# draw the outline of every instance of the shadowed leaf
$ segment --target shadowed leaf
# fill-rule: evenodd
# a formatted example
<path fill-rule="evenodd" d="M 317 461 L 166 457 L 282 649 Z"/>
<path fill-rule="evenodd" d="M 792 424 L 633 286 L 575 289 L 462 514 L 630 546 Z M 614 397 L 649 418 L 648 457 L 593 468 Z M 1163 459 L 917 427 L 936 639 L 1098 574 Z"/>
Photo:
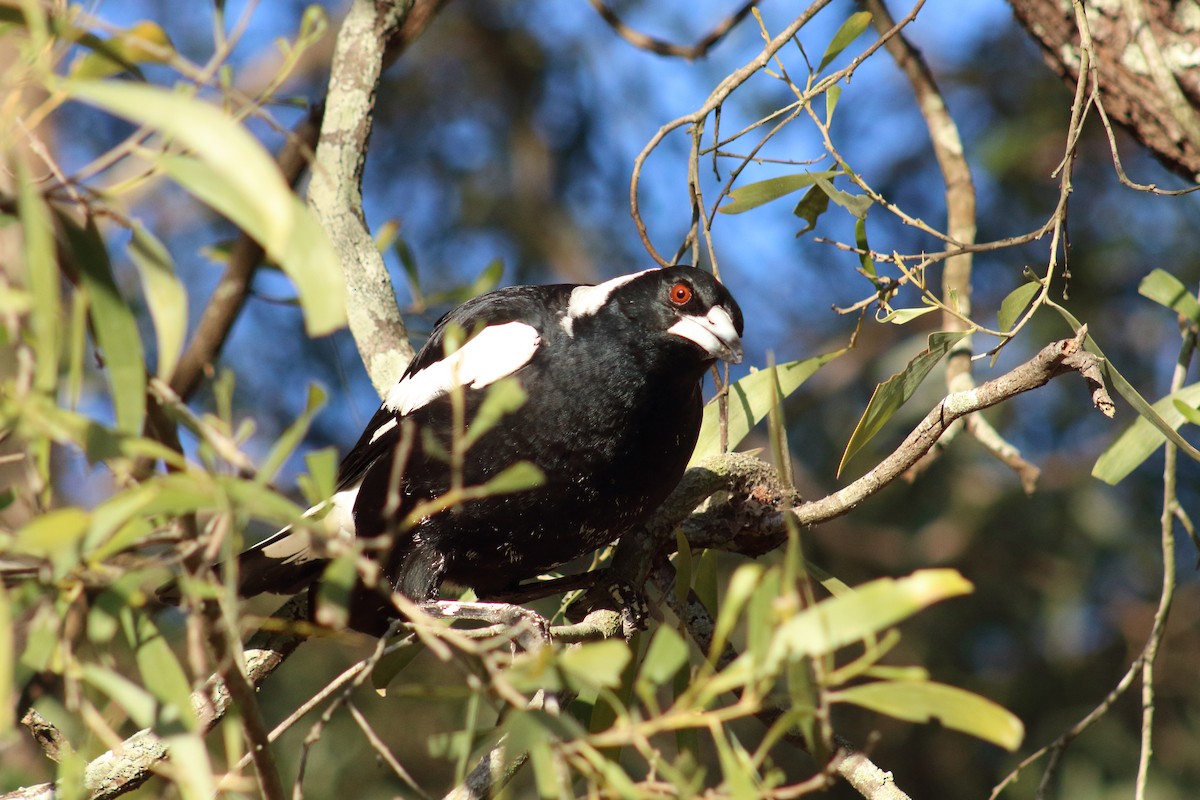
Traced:
<path fill-rule="evenodd" d="M 899 408 L 909 399 L 932 369 L 966 333 L 962 332 L 939 332 L 929 335 L 928 347 L 909 362 L 905 369 L 895 374 L 875 389 L 864 413 L 851 436 L 838 469 L 839 475 L 850 460 L 884 425 Z"/>

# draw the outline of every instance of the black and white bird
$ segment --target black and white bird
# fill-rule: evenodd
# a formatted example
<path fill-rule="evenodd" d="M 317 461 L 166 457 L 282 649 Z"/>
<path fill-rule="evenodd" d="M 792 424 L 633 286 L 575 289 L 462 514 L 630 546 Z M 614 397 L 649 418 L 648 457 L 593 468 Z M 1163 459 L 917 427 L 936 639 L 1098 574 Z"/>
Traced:
<path fill-rule="evenodd" d="M 369 541 L 390 587 L 419 602 L 435 598 L 443 581 L 475 589 L 480 596 L 508 588 L 612 542 L 648 517 L 676 486 L 694 449 L 702 417 L 701 380 L 714 361 L 741 362 L 743 316 L 728 290 L 708 274 L 691 267 L 675 266 L 627 275 L 596 285 L 515 286 L 480 295 L 444 316 L 341 463 L 336 494 L 320 511 L 327 534 Z M 534 464 L 544 478 L 538 486 L 463 503 L 399 525 L 419 503 L 440 497 L 452 486 L 452 469 L 446 457 L 455 423 L 453 396 L 457 390 L 468 427 L 491 385 L 510 376 L 519 383 L 527 398 L 473 442 L 461 460 L 459 486 L 479 486 L 520 460 Z M 239 587 L 242 595 L 297 593 L 319 577 L 326 562 L 325 549 L 313 547 L 310 531 L 285 529 L 239 556 Z M 466 343 L 447 354 L 447 339 L 452 331 L 466 332 Z M 374 627 L 387 621 L 360 621 L 354 627 Z"/>

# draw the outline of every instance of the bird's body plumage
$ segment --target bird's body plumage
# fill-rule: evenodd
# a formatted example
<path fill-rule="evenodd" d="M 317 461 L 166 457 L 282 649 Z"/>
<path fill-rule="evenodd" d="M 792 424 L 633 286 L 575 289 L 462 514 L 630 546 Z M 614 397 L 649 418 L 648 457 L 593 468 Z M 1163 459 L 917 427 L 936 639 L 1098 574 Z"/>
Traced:
<path fill-rule="evenodd" d="M 417 601 L 433 598 L 443 580 L 474 588 L 481 595 L 505 589 L 609 543 L 649 516 L 675 487 L 693 451 L 701 420 L 701 380 L 714 359 L 740 360 L 741 313 L 731 295 L 710 276 L 692 268 L 674 267 L 626 276 L 595 286 L 554 285 L 507 287 L 473 299 L 445 315 L 340 465 L 338 491 L 326 514 L 326 529 L 372 543 L 390 586 Z M 522 460 L 535 466 L 543 478 L 537 486 L 466 501 L 403 526 L 399 524 L 419 503 L 443 496 L 455 481 L 447 456 L 455 426 L 455 391 L 468 429 L 492 387 L 506 378 L 519 383 L 526 401 L 506 413 L 472 443 L 461 460 L 461 487 L 480 486 Z M 293 592 L 318 576 L 322 567 L 303 531 L 284 531 L 243 554 L 238 561 L 242 593 Z M 468 337 L 460 348 L 447 355 L 446 342 L 455 330 Z"/>

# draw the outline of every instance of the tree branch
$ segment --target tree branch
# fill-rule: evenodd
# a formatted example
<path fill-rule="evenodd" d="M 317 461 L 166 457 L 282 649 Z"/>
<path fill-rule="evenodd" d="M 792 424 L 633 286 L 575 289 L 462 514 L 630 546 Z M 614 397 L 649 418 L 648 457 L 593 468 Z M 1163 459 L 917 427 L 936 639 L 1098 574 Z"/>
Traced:
<path fill-rule="evenodd" d="M 375 96 L 390 40 L 398 34 L 412 6 L 412 0 L 354 0 L 339 32 L 333 59 L 324 119 L 307 198 L 341 257 L 341 268 L 347 284 L 347 307 L 350 329 L 373 385 L 381 395 L 398 379 L 413 355 L 388 272 L 363 217 L 361 187 L 366 150 L 371 131 Z"/>

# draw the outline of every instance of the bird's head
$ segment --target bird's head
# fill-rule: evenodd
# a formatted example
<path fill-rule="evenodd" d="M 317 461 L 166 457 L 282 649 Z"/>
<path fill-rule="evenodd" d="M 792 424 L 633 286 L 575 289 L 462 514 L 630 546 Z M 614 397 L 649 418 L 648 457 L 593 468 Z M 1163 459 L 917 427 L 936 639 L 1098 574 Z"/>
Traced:
<path fill-rule="evenodd" d="M 598 315 L 607 319 L 623 319 L 631 336 L 655 333 L 672 343 L 687 345 L 705 364 L 718 359 L 737 364 L 742 360 L 743 317 L 740 308 L 728 290 L 708 273 L 689 266 L 671 266 L 622 276 L 597 285 L 576 287 L 571 294 L 564 325 L 569 334 L 573 330 L 575 322 Z"/>
<path fill-rule="evenodd" d="M 654 275 L 657 280 L 658 304 L 667 310 L 670 323 L 666 332 L 695 344 L 712 358 L 736 364 L 742 362 L 743 352 L 741 338 L 744 328 L 742 312 L 729 291 L 708 273 L 691 267 L 677 266 L 655 271 Z"/>

